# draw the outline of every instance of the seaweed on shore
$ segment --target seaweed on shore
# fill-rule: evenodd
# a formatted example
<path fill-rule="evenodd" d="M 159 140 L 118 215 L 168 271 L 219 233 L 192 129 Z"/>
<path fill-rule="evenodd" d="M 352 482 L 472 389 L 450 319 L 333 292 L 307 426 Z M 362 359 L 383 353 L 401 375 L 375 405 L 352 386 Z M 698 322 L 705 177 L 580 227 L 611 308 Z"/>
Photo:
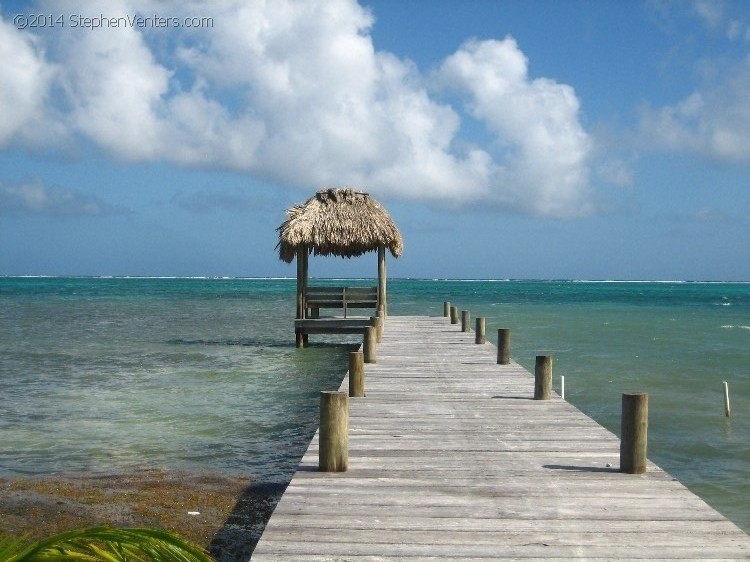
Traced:
<path fill-rule="evenodd" d="M 102 525 L 122 527 L 147 527 L 170 531 L 207 549 L 218 561 L 247 560 L 284 488 L 276 485 L 251 485 L 248 478 L 203 471 L 197 473 L 151 469 L 140 469 L 128 473 L 48 475 L 44 476 L 0 478 L 0 535 L 19 536 L 27 535 L 32 540 L 74 529 Z"/>

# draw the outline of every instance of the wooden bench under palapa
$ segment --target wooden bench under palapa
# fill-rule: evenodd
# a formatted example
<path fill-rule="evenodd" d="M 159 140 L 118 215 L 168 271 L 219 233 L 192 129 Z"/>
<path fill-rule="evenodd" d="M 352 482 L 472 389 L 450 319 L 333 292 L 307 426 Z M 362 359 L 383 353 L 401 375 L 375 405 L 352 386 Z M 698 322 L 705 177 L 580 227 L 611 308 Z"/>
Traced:
<path fill-rule="evenodd" d="M 374 315 L 378 305 L 378 287 L 305 287 L 302 292 L 304 318 L 295 320 L 295 332 L 303 335 L 328 333 L 361 334 L 370 326 L 370 316 Z M 350 308 L 367 308 L 372 309 L 374 313 L 363 316 L 350 317 L 348 313 Z M 335 309 L 343 311 L 343 318 L 339 316 L 320 317 L 320 309 Z"/>

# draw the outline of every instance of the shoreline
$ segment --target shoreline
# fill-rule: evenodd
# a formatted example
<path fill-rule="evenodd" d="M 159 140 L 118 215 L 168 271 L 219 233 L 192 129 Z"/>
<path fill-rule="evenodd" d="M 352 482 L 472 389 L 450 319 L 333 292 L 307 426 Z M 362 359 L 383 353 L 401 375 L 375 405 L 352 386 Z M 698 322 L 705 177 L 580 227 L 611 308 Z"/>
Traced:
<path fill-rule="evenodd" d="M 78 528 L 100 525 L 131 527 L 145 527 L 168 530 L 207 549 L 216 560 L 226 562 L 248 559 L 286 485 L 257 483 L 246 477 L 240 477 L 204 470 L 194 472 L 145 468 L 127 472 L 84 474 L 69 473 L 53 475 L 0 477 L 0 534 L 18 538 L 26 535 L 32 541 L 57 533 Z"/>

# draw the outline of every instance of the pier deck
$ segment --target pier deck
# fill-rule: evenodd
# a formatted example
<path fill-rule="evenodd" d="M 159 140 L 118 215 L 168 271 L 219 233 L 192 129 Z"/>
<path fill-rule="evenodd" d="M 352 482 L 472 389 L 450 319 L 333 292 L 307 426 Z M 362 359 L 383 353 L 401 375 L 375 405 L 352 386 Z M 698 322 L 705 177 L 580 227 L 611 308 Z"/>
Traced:
<path fill-rule="evenodd" d="M 750 537 L 651 462 L 645 475 L 619 474 L 619 438 L 557 396 L 548 401 L 532 401 L 534 376 L 517 364 L 497 365 L 494 345 L 474 345 L 474 333 L 463 333 L 444 318 L 388 316 L 382 344 L 377 347 L 377 364 L 365 365 L 366 398 L 350 398 L 349 441 L 349 470 L 345 473 L 318 473 L 318 434 L 313 439 L 254 552 L 252 560 L 480 560 L 508 558 L 530 560 L 578 559 L 593 560 L 675 559 L 750 560 Z M 349 390 L 346 378 L 340 389 Z"/>

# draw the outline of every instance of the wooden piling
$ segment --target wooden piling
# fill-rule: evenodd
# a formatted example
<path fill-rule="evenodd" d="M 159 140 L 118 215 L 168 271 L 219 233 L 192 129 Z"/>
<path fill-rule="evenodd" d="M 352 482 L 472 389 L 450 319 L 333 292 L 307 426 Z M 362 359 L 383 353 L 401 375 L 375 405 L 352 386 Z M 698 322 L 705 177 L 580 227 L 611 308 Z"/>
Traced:
<path fill-rule="evenodd" d="M 498 329 L 497 361 L 498 364 L 506 365 L 510 363 L 510 330 L 506 328 Z"/>
<path fill-rule="evenodd" d="M 458 322 L 458 310 L 456 306 L 451 306 L 450 309 L 450 318 L 451 324 L 457 324 Z"/>
<path fill-rule="evenodd" d="M 320 399 L 319 459 L 319 470 L 323 472 L 345 472 L 348 468 L 348 395 L 344 392 L 322 391 Z"/>
<path fill-rule="evenodd" d="M 370 317 L 370 325 L 374 328 L 375 332 L 375 339 L 376 343 L 381 343 L 382 339 L 382 327 L 381 329 L 382 321 L 380 316 L 376 316 L 374 317 Z"/>
<path fill-rule="evenodd" d="M 450 301 L 444 301 L 444 307 L 443 316 L 447 318 L 448 317 L 450 316 L 450 310 L 451 306 L 450 305 Z"/>
<path fill-rule="evenodd" d="M 385 305 L 380 304 L 377 308 L 377 311 L 378 313 L 379 311 L 381 318 L 382 316 L 384 323 L 386 318 Z"/>
<path fill-rule="evenodd" d="M 723 380 L 724 399 L 725 417 L 731 417 L 731 411 L 729 397 L 729 393 L 728 382 L 724 381 Z"/>
<path fill-rule="evenodd" d="M 376 363 L 376 343 L 377 339 L 376 332 L 376 328 L 370 326 L 364 330 L 363 347 L 364 363 Z"/>
<path fill-rule="evenodd" d="M 349 353 L 349 397 L 365 397 L 364 380 L 364 357 L 363 352 L 359 351 Z"/>
<path fill-rule="evenodd" d="M 477 317 L 475 323 L 476 323 L 475 330 L 475 344 L 485 344 L 486 340 L 485 329 L 485 317 Z"/>
<path fill-rule="evenodd" d="M 377 322 L 377 326 L 376 339 L 377 343 L 382 343 L 382 338 L 384 327 L 384 316 L 382 310 L 378 310 L 376 314 Z"/>
<path fill-rule="evenodd" d="M 470 330 L 470 311 L 466 310 L 462 310 L 461 314 L 461 318 L 462 332 L 469 332 Z"/>
<path fill-rule="evenodd" d="M 622 399 L 620 458 L 620 472 L 632 474 L 641 474 L 646 472 L 647 454 L 648 410 L 648 393 L 623 393 Z"/>
<path fill-rule="evenodd" d="M 562 399 L 564 400 L 565 398 L 565 377 L 561 375 L 560 380 L 560 394 Z"/>
<path fill-rule="evenodd" d="M 551 395 L 552 379 L 552 367 L 553 361 L 552 356 L 546 355 L 536 355 L 535 371 L 534 400 L 549 400 Z"/>

